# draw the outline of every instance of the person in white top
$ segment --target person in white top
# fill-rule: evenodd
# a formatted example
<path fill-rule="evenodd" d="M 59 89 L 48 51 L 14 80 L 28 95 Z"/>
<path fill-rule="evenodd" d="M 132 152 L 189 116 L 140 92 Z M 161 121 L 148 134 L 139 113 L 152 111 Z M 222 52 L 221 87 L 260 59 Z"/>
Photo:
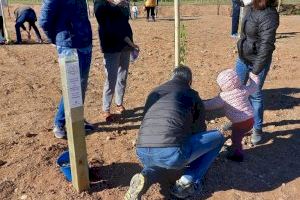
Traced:
<path fill-rule="evenodd" d="M 4 35 L 4 25 L 3 20 L 4 8 L 8 6 L 7 1 L 8 0 L 0 0 L 0 43 L 4 43 L 5 40 Z"/>
<path fill-rule="evenodd" d="M 133 5 L 131 9 L 131 10 L 133 14 L 133 19 L 137 19 L 138 17 L 138 8 L 134 2 Z"/>

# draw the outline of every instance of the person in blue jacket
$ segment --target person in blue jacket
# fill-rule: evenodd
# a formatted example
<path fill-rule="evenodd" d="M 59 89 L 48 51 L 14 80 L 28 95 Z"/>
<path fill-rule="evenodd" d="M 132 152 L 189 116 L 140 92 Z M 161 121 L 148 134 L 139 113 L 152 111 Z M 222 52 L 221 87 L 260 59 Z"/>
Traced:
<path fill-rule="evenodd" d="M 35 23 L 37 21 L 37 17 L 35 12 L 31 7 L 25 6 L 23 7 L 19 7 L 14 10 L 14 14 L 16 19 L 16 23 L 15 26 L 17 39 L 16 44 L 21 44 L 22 42 L 21 34 L 20 29 L 21 28 L 28 33 L 28 36 L 30 36 L 31 27 L 32 28 L 33 28 L 35 32 L 37 38 L 37 42 L 40 43 L 42 43 L 42 39 L 39 31 Z M 24 24 L 25 22 L 28 22 L 29 26 L 28 32 L 25 27 Z"/>
<path fill-rule="evenodd" d="M 86 1 L 80 0 L 44 0 L 42 5 L 39 23 L 49 40 L 56 46 L 59 57 L 63 57 L 72 53 L 75 48 L 78 54 L 83 100 L 84 100 L 87 87 L 88 79 L 90 68 L 92 53 L 92 34 L 91 25 L 88 17 Z M 55 118 L 54 127 L 53 131 L 56 138 L 63 138 L 66 136 L 65 125 L 65 116 L 63 100 L 62 97 Z M 93 129 L 93 126 L 86 122 L 85 123 L 85 130 Z"/>

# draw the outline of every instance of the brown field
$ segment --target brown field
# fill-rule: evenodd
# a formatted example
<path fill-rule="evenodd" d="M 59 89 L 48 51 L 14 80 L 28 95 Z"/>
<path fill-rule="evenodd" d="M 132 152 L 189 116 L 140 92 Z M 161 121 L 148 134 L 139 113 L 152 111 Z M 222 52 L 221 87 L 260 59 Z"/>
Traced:
<path fill-rule="evenodd" d="M 67 141 L 54 138 L 52 132 L 53 118 L 61 93 L 61 85 L 56 51 L 53 46 L 46 44 L 8 45 L 0 46 L 0 124 L 0 199 L 54 200 L 73 199 L 86 199 L 121 200 L 127 189 L 132 175 L 140 171 L 141 167 L 135 155 L 134 141 L 140 124 L 142 108 L 147 95 L 154 87 L 170 78 L 174 58 L 173 39 L 173 21 L 169 18 L 172 14 L 171 7 L 165 7 L 160 10 L 160 16 L 156 23 L 147 23 L 144 18 L 131 22 L 136 42 L 141 48 L 141 55 L 138 61 L 130 66 L 127 91 L 125 98 L 125 105 L 128 110 L 125 115 L 119 122 L 112 125 L 106 125 L 101 118 L 101 102 L 104 77 L 102 62 L 102 55 L 99 48 L 96 19 L 91 18 L 94 32 L 94 49 L 85 109 L 85 115 L 88 120 L 98 126 L 98 130 L 86 137 L 89 162 L 97 160 L 100 166 L 97 176 L 98 183 L 92 185 L 91 191 L 79 194 L 75 192 L 70 183 L 66 182 L 55 162 L 59 154 L 67 148 Z M 265 84 L 266 109 L 265 114 L 265 143 L 254 148 L 246 147 L 246 161 L 238 165 L 221 157 L 216 160 L 205 177 L 203 194 L 193 199 L 232 200 L 300 200 L 300 70 L 300 16 L 282 16 L 277 38 L 276 49 L 273 59 L 273 63 Z M 229 37 L 231 22 L 228 6 L 221 7 L 220 15 L 216 15 L 216 6 L 183 6 L 183 16 L 197 16 L 182 21 L 187 27 L 188 46 L 187 65 L 193 69 L 194 75 L 193 86 L 204 100 L 217 94 L 218 90 L 215 80 L 218 73 L 222 70 L 233 66 L 237 57 L 236 41 Z M 163 189 L 168 187 L 168 180 L 161 185 L 155 183 L 142 198 L 146 200 L 168 199 L 168 195 Z M 223 117 L 210 117 L 209 129 L 217 127 L 227 120 Z M 14 19 L 8 19 L 8 27 L 14 39 Z"/>

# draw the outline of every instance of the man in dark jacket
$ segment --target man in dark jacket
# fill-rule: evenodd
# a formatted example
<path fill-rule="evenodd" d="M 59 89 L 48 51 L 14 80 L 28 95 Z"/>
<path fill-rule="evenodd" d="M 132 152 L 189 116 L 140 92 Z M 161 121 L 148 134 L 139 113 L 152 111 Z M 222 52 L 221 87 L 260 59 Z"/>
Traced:
<path fill-rule="evenodd" d="M 16 20 L 15 28 L 16 30 L 17 42 L 15 43 L 20 44 L 22 43 L 22 41 L 20 29 L 21 28 L 28 33 L 28 36 L 30 36 L 31 27 L 32 28 L 33 28 L 35 32 L 37 38 L 37 42 L 40 43 L 42 43 L 42 41 L 40 33 L 35 23 L 37 20 L 36 14 L 34 10 L 30 7 L 26 6 L 22 7 L 18 7 L 17 9 L 15 9 L 14 13 Z M 24 27 L 24 25 L 25 21 L 29 23 L 29 28 L 27 32 L 25 25 Z"/>
<path fill-rule="evenodd" d="M 80 0 L 44 0 L 41 10 L 40 24 L 48 38 L 56 47 L 60 58 L 73 54 L 74 52 L 78 54 L 81 81 L 81 85 L 83 100 L 84 101 L 91 61 L 92 53 L 92 32 L 90 23 L 88 17 L 86 1 Z M 62 138 L 66 136 L 65 127 L 65 117 L 63 99 L 61 99 L 55 119 L 55 125 L 53 131 L 57 138 Z M 85 123 L 85 129 L 92 129 L 91 124 Z"/>
<path fill-rule="evenodd" d="M 218 154 L 224 142 L 224 138 L 221 133 L 216 130 L 212 131 L 206 131 L 204 106 L 197 92 L 190 88 L 192 80 L 192 73 L 188 67 L 182 66 L 174 70 L 172 80 L 168 81 L 151 92 L 146 101 L 144 117 L 139 132 L 137 144 L 137 154 L 144 167 L 143 171 L 132 178 L 129 189 L 124 198 L 130 200 L 138 199 L 145 185 L 145 180 L 155 176 L 157 171 L 161 169 L 182 169 L 189 165 L 185 170 L 183 175 L 176 183 L 171 190 L 171 194 L 179 198 L 185 198 L 195 193 L 200 187 L 201 180 L 212 163 Z"/>

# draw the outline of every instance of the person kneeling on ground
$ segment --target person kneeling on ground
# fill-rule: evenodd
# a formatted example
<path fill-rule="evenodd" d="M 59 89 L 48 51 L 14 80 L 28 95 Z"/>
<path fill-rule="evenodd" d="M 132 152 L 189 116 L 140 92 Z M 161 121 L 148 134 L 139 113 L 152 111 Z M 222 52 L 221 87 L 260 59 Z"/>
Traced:
<path fill-rule="evenodd" d="M 37 38 L 37 42 L 40 43 L 42 43 L 42 39 L 39 31 L 35 23 L 37 20 L 36 14 L 34 10 L 30 7 L 26 6 L 27 7 L 20 7 L 15 9 L 14 14 L 16 18 L 16 22 L 15 26 L 17 39 L 17 44 L 21 44 L 22 42 L 21 34 L 20 29 L 21 28 L 25 31 L 27 32 L 28 36 L 29 39 L 30 37 L 31 26 L 34 30 Z M 29 23 L 29 30 L 27 31 L 25 26 L 24 25 L 25 21 Z"/>
<path fill-rule="evenodd" d="M 217 156 L 224 143 L 224 137 L 218 130 L 206 131 L 205 116 L 204 106 L 197 92 L 191 88 L 192 78 L 192 72 L 187 66 L 181 66 L 174 70 L 172 80 L 168 81 L 151 92 L 147 99 L 144 110 L 144 117 L 139 131 L 136 151 L 139 159 L 144 167 L 141 173 L 134 175 L 130 183 L 130 187 L 125 196 L 125 200 L 132 200 L 139 199 L 143 190 L 145 189 L 146 181 L 153 177 L 161 170 L 169 170 L 173 169 L 178 170 L 185 169 L 184 173 L 171 189 L 170 193 L 177 198 L 184 198 L 196 194 L 201 188 L 202 179 L 210 166 Z M 190 167 L 184 168 L 188 165 Z"/>

